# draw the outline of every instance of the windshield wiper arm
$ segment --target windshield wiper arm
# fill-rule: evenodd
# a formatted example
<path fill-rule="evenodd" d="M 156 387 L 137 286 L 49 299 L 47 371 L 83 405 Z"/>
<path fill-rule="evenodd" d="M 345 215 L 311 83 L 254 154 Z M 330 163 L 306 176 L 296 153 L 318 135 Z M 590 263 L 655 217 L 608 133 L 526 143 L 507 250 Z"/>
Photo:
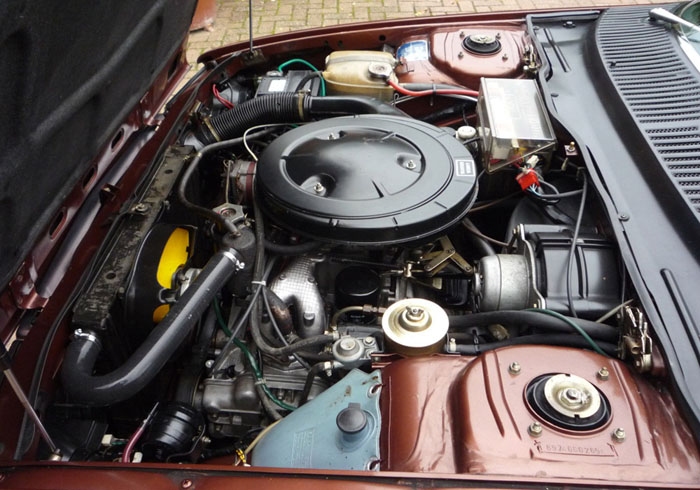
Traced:
<path fill-rule="evenodd" d="M 650 18 L 666 22 L 670 24 L 676 25 L 680 25 L 700 32 L 700 26 L 679 17 L 665 9 L 661 8 L 654 8 L 649 11 Z"/>

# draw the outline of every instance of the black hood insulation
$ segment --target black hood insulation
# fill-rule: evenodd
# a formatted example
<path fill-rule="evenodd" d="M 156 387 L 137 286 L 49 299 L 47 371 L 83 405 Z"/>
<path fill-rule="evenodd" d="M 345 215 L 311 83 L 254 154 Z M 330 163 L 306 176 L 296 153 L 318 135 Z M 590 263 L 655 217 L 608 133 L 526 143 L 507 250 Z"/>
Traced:
<path fill-rule="evenodd" d="M 157 0 L 150 2 L 135 0 L 109 0 L 90 2 L 39 0 L 5 0 L 0 3 L 0 99 L 3 103 L 0 119 L 0 225 L 3 239 L 0 243 L 0 286 L 5 286 L 41 233 L 45 232 L 69 193 L 85 174 L 98 154 L 115 136 L 119 128 L 184 41 L 196 4 L 196 0 Z"/>

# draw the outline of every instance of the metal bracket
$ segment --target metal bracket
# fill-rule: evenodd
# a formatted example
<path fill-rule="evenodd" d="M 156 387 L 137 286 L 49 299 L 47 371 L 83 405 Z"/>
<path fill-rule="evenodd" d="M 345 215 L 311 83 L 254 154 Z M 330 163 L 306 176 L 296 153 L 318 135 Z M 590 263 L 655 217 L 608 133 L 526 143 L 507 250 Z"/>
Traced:
<path fill-rule="evenodd" d="M 421 262 L 427 262 L 424 269 L 429 276 L 433 276 L 442 270 L 451 262 L 453 263 L 465 273 L 469 275 L 473 274 L 473 269 L 467 261 L 457 253 L 454 246 L 451 241 L 447 236 L 443 236 L 438 240 L 441 248 L 441 250 L 432 251 L 425 254 L 421 257 Z"/>
<path fill-rule="evenodd" d="M 620 340 L 620 355 L 623 360 L 628 357 L 632 358 L 635 369 L 641 373 L 650 371 L 652 367 L 652 354 L 653 342 L 648 332 L 649 327 L 648 322 L 644 314 L 640 308 L 631 306 L 625 306 L 619 315 L 622 324 L 623 334 Z"/>

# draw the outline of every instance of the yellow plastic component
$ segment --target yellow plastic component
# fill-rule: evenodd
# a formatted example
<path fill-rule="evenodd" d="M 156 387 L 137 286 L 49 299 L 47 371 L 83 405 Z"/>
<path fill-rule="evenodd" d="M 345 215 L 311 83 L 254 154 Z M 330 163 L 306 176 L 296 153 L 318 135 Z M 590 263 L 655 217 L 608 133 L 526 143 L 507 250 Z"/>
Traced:
<path fill-rule="evenodd" d="M 361 95 L 373 97 L 388 101 L 392 100 L 394 89 L 388 85 L 386 79 L 373 76 L 372 72 L 377 73 L 384 68 L 389 74 L 390 81 L 398 82 L 394 71 L 397 61 L 390 53 L 379 51 L 361 51 L 334 51 L 326 59 L 326 68 L 323 74 L 326 84 L 328 94 L 343 95 Z"/>
<path fill-rule="evenodd" d="M 176 228 L 170 236 L 162 252 L 157 271 L 157 282 L 164 288 L 172 288 L 172 278 L 178 268 L 185 264 L 189 256 L 189 250 L 190 234 L 188 230 L 183 228 Z"/>
<path fill-rule="evenodd" d="M 153 319 L 154 323 L 158 323 L 166 316 L 169 311 L 170 307 L 168 304 L 164 304 L 159 306 L 154 310 L 153 315 Z"/>

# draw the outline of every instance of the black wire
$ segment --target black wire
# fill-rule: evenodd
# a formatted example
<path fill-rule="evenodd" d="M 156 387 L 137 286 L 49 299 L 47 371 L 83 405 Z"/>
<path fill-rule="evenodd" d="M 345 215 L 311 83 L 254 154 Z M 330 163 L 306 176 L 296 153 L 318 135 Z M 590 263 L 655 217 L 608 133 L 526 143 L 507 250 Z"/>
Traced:
<path fill-rule="evenodd" d="M 554 191 L 555 192 L 549 193 L 544 193 L 539 194 L 533 191 L 529 193 L 530 196 L 540 201 L 550 205 L 557 204 L 559 200 L 563 198 L 574 197 L 582 194 L 583 190 L 579 189 L 571 191 L 563 192 L 559 192 L 557 188 L 550 183 L 540 179 L 540 184 Z"/>
<path fill-rule="evenodd" d="M 567 299 L 570 312 L 572 317 L 577 318 L 571 291 L 571 275 L 574 258 L 584 210 L 588 187 L 588 181 L 585 172 L 583 174 L 583 187 L 581 190 L 581 200 L 573 234 L 571 247 L 569 251 L 566 280 L 567 290 Z"/>
<path fill-rule="evenodd" d="M 316 77 L 322 76 L 322 72 L 318 71 L 319 72 L 313 72 L 303 77 L 297 86 L 295 90 L 295 92 L 297 92 L 301 91 L 306 84 L 307 83 L 311 80 Z M 311 89 L 313 89 L 313 85 L 312 83 Z"/>

